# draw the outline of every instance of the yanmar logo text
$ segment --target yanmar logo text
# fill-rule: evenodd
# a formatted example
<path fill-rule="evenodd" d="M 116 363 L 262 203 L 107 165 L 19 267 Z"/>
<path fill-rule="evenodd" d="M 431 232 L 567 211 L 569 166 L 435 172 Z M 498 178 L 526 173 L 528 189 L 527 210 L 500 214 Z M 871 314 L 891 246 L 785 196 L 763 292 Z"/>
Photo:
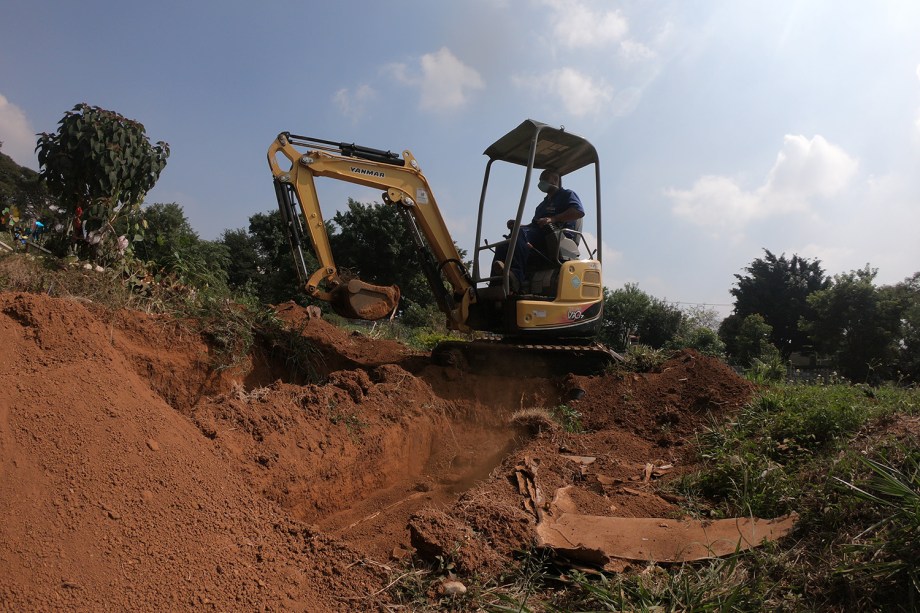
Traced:
<path fill-rule="evenodd" d="M 357 167 L 351 167 L 350 169 L 353 173 L 362 175 L 366 175 L 381 178 L 385 178 L 385 173 L 380 171 L 365 169 Z"/>

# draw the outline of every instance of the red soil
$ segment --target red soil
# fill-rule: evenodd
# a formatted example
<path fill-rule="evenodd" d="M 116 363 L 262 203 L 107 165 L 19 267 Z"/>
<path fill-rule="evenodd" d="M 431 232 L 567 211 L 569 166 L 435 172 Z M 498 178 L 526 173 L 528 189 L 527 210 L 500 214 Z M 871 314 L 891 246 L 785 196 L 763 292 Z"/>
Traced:
<path fill-rule="evenodd" d="M 192 328 L 162 318 L 39 295 L 0 293 L 0 531 L 0 610 L 92 609 L 171 610 L 207 605 L 219 610 L 375 610 L 388 603 L 387 587 L 405 556 L 452 558 L 459 573 L 490 577 L 512 563 L 515 552 L 533 544 L 535 517 L 515 479 L 522 465 L 539 466 L 538 481 L 546 496 L 566 484 L 582 512 L 601 515 L 668 516 L 677 510 L 656 492 L 657 477 L 642 479 L 646 466 L 672 465 L 675 472 L 691 469 L 692 432 L 712 416 L 736 409 L 749 398 L 751 388 L 718 361 L 683 351 L 656 373 L 624 376 L 538 378 L 477 375 L 436 367 L 397 343 L 348 334 L 288 303 L 278 313 L 311 340 L 321 355 L 322 385 L 298 385 L 267 349 L 254 351 L 248 367 L 216 376 L 209 368 L 209 348 Z M 543 416 L 511 418 L 517 410 L 560 406 L 575 387 L 585 390 L 584 398 L 567 403 L 579 412 L 588 434 L 566 434 Z M 585 468 L 572 456 L 593 456 L 596 460 Z"/>

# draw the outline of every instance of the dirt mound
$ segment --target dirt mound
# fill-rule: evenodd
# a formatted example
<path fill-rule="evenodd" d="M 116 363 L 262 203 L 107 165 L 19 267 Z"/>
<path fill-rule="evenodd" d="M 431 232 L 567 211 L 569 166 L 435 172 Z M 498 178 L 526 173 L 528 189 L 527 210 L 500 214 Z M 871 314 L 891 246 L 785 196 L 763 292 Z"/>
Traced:
<path fill-rule="evenodd" d="M 353 567 L 346 576 L 331 574 L 330 568 L 358 560 L 360 555 L 290 520 L 249 485 L 190 421 L 172 408 L 154 389 L 165 373 L 149 369 L 119 349 L 116 333 L 121 317 L 105 323 L 79 302 L 22 294 L 0 294 L 0 385 L 6 392 L 0 396 L 0 563 L 0 610 L 95 609 L 172 610 L 207 604 L 221 610 L 263 608 L 317 610 L 303 603 L 318 602 L 333 610 L 337 604 L 329 595 L 378 584 L 382 579 L 373 568 Z M 177 389 L 198 387 L 186 382 L 199 374 L 183 371 L 194 352 L 169 365 L 161 354 L 155 364 L 169 367 Z M 304 554 L 333 563 L 303 565 Z"/>
<path fill-rule="evenodd" d="M 218 609 L 366 610 L 382 607 L 399 558 L 414 554 L 426 559 L 455 557 L 459 571 L 490 577 L 533 543 L 535 522 L 543 502 L 564 486 L 579 509 L 596 515 L 665 516 L 676 511 L 657 491 L 656 480 L 689 467 L 686 438 L 709 414 L 733 410 L 748 398 L 751 388 L 718 362 L 686 351 L 654 373 L 633 376 L 514 378 L 470 374 L 434 366 L 401 345 L 345 333 L 294 304 L 282 305 L 278 313 L 312 342 L 324 360 L 324 383 L 300 386 L 286 381 L 255 350 L 249 370 L 217 376 L 208 369 L 209 349 L 192 327 L 129 311 L 113 313 L 75 301 L 36 295 L 0 293 L 0 387 L 0 509 L 7 520 L 0 527 L 0 609 L 105 608 L 174 609 L 206 604 Z M 562 411 L 584 424 L 586 432 L 565 432 L 549 414 Z M 542 418 L 513 419 L 521 410 L 544 411 Z M 562 407 L 575 388 L 585 395 Z"/>

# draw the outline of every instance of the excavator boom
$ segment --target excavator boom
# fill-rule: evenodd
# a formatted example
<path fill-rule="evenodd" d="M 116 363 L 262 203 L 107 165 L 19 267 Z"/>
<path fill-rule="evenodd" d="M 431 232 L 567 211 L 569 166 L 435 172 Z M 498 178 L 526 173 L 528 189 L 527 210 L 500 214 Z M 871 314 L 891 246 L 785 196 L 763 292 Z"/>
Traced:
<path fill-rule="evenodd" d="M 335 311 L 346 317 L 372 320 L 387 316 L 397 307 L 400 295 L 398 287 L 374 285 L 355 278 L 345 281 L 336 267 L 315 186 L 315 177 L 327 177 L 383 190 L 383 203 L 396 206 L 408 225 L 422 259 L 422 267 L 434 291 L 439 306 L 448 316 L 448 328 L 467 331 L 466 312 L 475 295 L 472 284 L 444 222 L 427 181 L 411 152 L 405 150 L 401 157 L 391 152 L 352 144 L 281 133 L 268 149 L 268 161 L 273 174 L 279 206 L 291 245 L 296 267 L 308 294 L 329 302 Z M 307 237 L 321 266 L 315 271 L 308 270 L 302 244 Z M 450 286 L 450 290 L 444 287 L 442 275 Z M 312 147 L 304 152 L 296 147 Z"/>

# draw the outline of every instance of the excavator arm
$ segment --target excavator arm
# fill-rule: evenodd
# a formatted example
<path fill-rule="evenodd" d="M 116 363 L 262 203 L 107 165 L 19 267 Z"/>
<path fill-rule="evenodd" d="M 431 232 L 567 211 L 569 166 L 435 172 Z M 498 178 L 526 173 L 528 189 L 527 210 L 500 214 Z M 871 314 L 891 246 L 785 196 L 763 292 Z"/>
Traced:
<path fill-rule="evenodd" d="M 336 267 L 315 185 L 315 177 L 326 177 L 383 190 L 383 203 L 395 207 L 406 223 L 419 254 L 419 262 L 432 288 L 439 308 L 446 314 L 448 328 L 468 332 L 469 305 L 476 300 L 475 286 L 464 266 L 445 224 L 427 180 L 410 151 L 404 150 L 401 158 L 395 153 L 360 146 L 294 135 L 285 132 L 278 136 L 268 149 L 268 162 L 273 175 L 279 207 L 291 246 L 296 268 L 308 294 L 329 302 L 336 312 L 346 317 L 372 320 L 384 317 L 395 309 L 399 300 L 399 287 L 372 285 L 355 278 L 345 281 Z M 320 266 L 317 270 L 309 270 L 303 250 L 304 240 L 309 240 Z"/>

